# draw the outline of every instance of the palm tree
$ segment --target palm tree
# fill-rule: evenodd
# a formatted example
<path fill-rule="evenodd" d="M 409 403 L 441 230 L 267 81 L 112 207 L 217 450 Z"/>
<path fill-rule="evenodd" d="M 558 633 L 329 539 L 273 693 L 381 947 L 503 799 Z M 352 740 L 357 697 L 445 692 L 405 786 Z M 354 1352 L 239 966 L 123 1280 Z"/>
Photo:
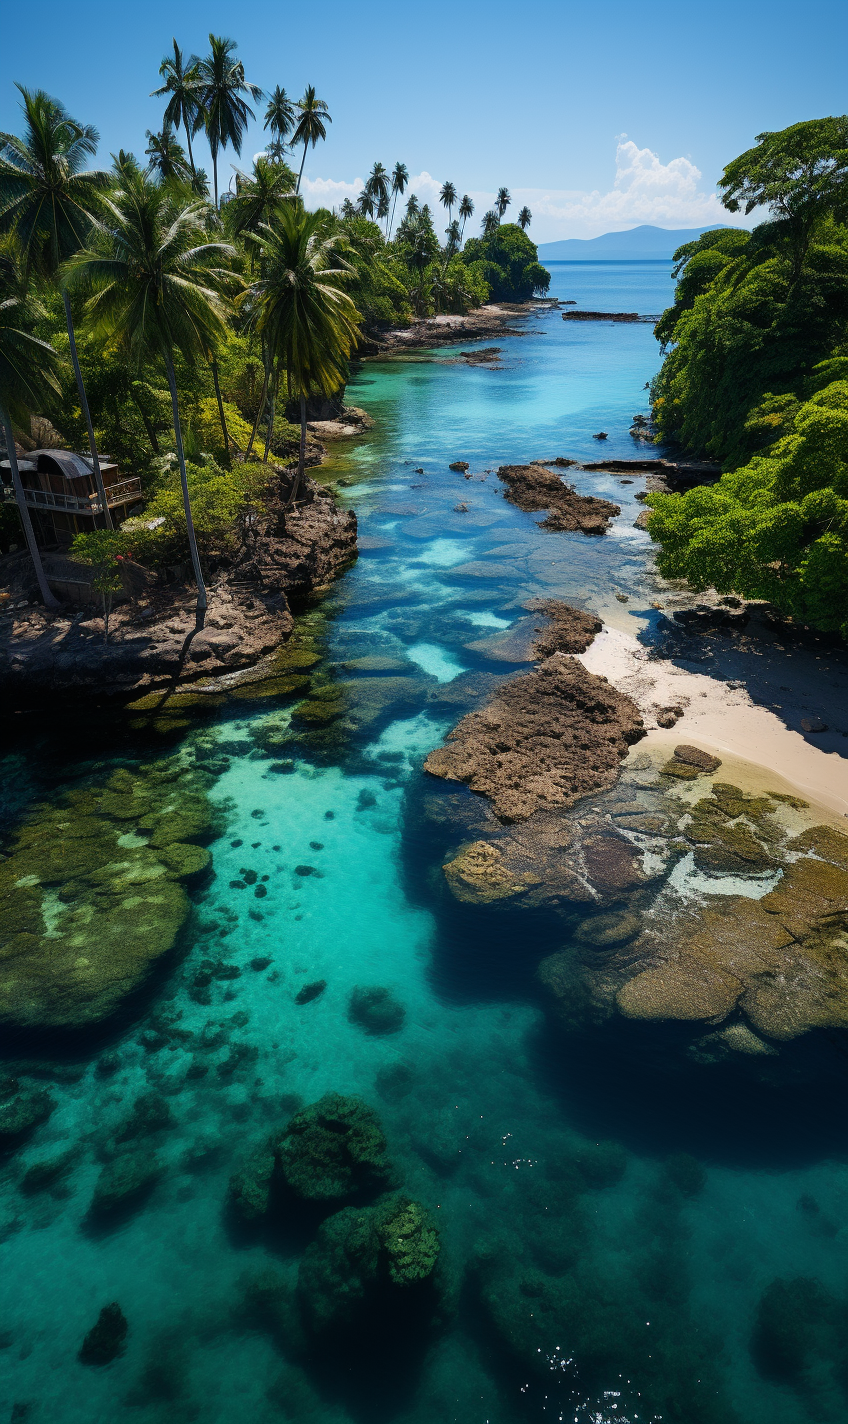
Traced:
<path fill-rule="evenodd" d="M 113 181 L 106 171 L 82 171 L 85 160 L 96 153 L 99 136 L 93 125 L 82 126 L 69 116 L 63 105 L 40 90 L 32 92 L 18 85 L 23 98 L 25 138 L 0 132 L 0 232 L 15 231 L 23 250 L 27 274 L 34 272 L 45 279 L 60 282 L 72 359 L 82 413 L 87 427 L 92 468 L 100 505 L 108 529 L 113 524 L 105 493 L 89 406 L 79 363 L 69 293 L 59 277 L 62 264 L 88 242 L 102 194 Z"/>
<path fill-rule="evenodd" d="M 531 223 L 532 219 L 532 214 L 530 210 L 527 206 L 523 206 L 518 215 L 517 222 L 523 232 L 528 228 Z"/>
<path fill-rule="evenodd" d="M 190 186 L 194 175 L 186 160 L 185 152 L 177 141 L 169 124 L 165 122 L 160 133 L 146 132 L 148 143 L 145 153 L 149 160 L 148 173 L 156 173 L 163 181 L 173 181 Z"/>
<path fill-rule="evenodd" d="M 387 219 L 390 211 L 390 207 L 388 193 L 380 198 L 377 206 L 376 215 L 378 220 L 383 221 Z"/>
<path fill-rule="evenodd" d="M 482 221 L 482 232 L 484 236 L 488 236 L 496 232 L 500 224 L 498 215 L 496 211 L 493 209 L 486 212 Z"/>
<path fill-rule="evenodd" d="M 374 164 L 365 185 L 366 190 L 373 201 L 375 209 L 379 212 L 380 207 L 388 204 L 390 179 L 383 164 L 379 161 Z"/>
<path fill-rule="evenodd" d="M 418 215 L 420 210 L 417 196 L 413 191 L 407 201 L 406 206 L 406 219 L 408 220 Z"/>
<path fill-rule="evenodd" d="M 362 216 L 369 218 L 373 217 L 375 209 L 374 200 L 366 186 L 359 195 L 357 202 L 357 213 Z"/>
<path fill-rule="evenodd" d="M 501 187 L 498 191 L 495 201 L 494 208 L 497 214 L 498 222 L 502 219 L 507 209 L 511 202 L 511 196 L 507 188 Z"/>
<path fill-rule="evenodd" d="M 199 95 L 199 61 L 196 55 L 190 55 L 186 60 L 174 37 L 172 41 L 174 53 L 173 58 L 166 56 L 160 66 L 159 73 L 165 80 L 165 85 L 152 92 L 151 97 L 170 96 L 163 118 L 163 126 L 168 125 L 176 130 L 181 124 L 185 127 L 190 165 L 193 175 L 196 171 L 191 146 L 191 136 L 203 126 L 203 116 Z"/>
<path fill-rule="evenodd" d="M 295 182 L 294 174 L 286 164 L 278 162 L 264 154 L 259 154 L 255 161 L 253 173 L 249 175 L 236 169 L 236 191 L 225 207 L 225 225 L 232 238 L 242 237 L 247 239 L 252 269 L 257 245 L 255 240 L 260 224 L 270 224 L 278 207 L 287 200 L 292 201 Z"/>
<path fill-rule="evenodd" d="M 295 127 L 296 116 L 295 105 L 288 97 L 285 90 L 278 85 L 270 95 L 265 114 L 264 129 L 270 129 L 273 137 L 270 149 L 276 159 L 281 159 L 286 146 L 285 140 Z"/>
<path fill-rule="evenodd" d="M 297 143 L 303 143 L 303 156 L 297 182 L 296 191 L 299 195 L 308 145 L 316 146 L 319 139 L 326 140 L 326 123 L 332 123 L 327 104 L 322 100 L 317 98 L 315 86 L 309 85 L 297 105 L 300 114 L 292 141 L 292 146 Z"/>
<path fill-rule="evenodd" d="M 465 194 L 460 202 L 458 211 L 459 216 L 462 220 L 462 225 L 460 237 L 460 246 L 464 238 L 464 231 L 467 220 L 474 214 L 474 204 L 469 195 Z"/>
<path fill-rule="evenodd" d="M 302 481 L 305 461 L 307 395 L 316 389 L 328 396 L 338 390 L 345 380 L 347 358 L 358 337 L 360 317 L 349 294 L 343 288 L 353 269 L 340 255 L 345 241 L 340 235 L 327 236 L 321 213 L 308 213 L 299 205 L 288 205 L 281 210 L 274 227 L 266 225 L 261 229 L 262 249 L 261 274 L 250 295 L 257 308 L 257 325 L 278 371 L 284 366 L 289 393 L 298 399 L 301 428 L 297 471 L 288 502 L 294 504 Z"/>
<path fill-rule="evenodd" d="M 23 426 L 28 425 L 28 417 L 41 403 L 46 396 L 61 389 L 55 375 L 59 357 L 54 349 L 31 334 L 32 325 L 47 314 L 42 305 L 28 292 L 17 243 L 14 238 L 7 237 L 0 246 L 0 424 L 3 429 L 15 496 L 42 598 L 47 607 L 58 608 L 59 604 L 47 582 L 19 474 L 12 424 L 13 417 Z"/>
<path fill-rule="evenodd" d="M 239 157 L 248 120 L 256 117 L 243 95 L 247 95 L 256 101 L 262 98 L 262 90 L 245 79 L 243 64 L 234 58 L 237 42 L 209 33 L 210 54 L 198 64 L 199 96 L 205 119 L 205 125 L 213 163 L 214 206 L 219 207 L 217 162 L 219 150 L 231 144 Z"/>
<path fill-rule="evenodd" d="M 442 187 L 439 196 L 441 203 L 448 209 L 449 223 L 452 219 L 452 209 L 457 201 L 457 191 L 454 184 L 447 180 Z"/>
<path fill-rule="evenodd" d="M 458 220 L 452 220 L 446 230 L 447 244 L 447 253 L 449 258 L 458 251 L 460 244 L 460 228 Z"/>
<path fill-rule="evenodd" d="M 388 237 L 390 240 L 394 219 L 395 206 L 398 194 L 403 195 L 409 180 L 409 174 L 406 165 L 398 161 L 393 171 L 391 181 L 392 206 L 388 228 Z"/>
<path fill-rule="evenodd" d="M 91 293 L 86 312 L 93 333 L 108 340 L 119 333 L 137 357 L 160 357 L 164 362 L 172 403 L 173 422 L 191 559 L 198 591 L 196 629 L 204 627 L 207 600 L 194 529 L 188 486 L 173 357 L 176 349 L 190 366 L 207 359 L 225 332 L 223 288 L 230 275 L 219 265 L 236 255 L 229 244 L 204 241 L 207 206 L 174 189 L 152 183 L 144 173 L 124 178 L 113 199 L 106 200 L 104 250 L 90 249 L 80 252 L 69 264 L 68 281 Z"/>

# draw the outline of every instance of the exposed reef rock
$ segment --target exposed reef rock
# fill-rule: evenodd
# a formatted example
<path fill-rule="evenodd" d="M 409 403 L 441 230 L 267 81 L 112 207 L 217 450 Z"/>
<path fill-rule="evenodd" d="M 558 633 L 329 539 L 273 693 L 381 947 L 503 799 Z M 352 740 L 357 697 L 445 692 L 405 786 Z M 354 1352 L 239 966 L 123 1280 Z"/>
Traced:
<path fill-rule="evenodd" d="M 619 506 L 603 499 L 578 494 L 574 486 L 565 483 L 561 477 L 540 463 L 525 465 L 506 465 L 499 468 L 496 475 L 508 486 L 505 498 L 527 512 L 548 510 L 549 514 L 540 527 L 554 531 L 576 531 L 591 535 L 601 535 L 605 533 L 611 520 L 621 512 Z"/>
<path fill-rule="evenodd" d="M 120 694 L 246 670 L 277 648 L 294 627 L 287 599 L 302 596 L 332 580 L 356 554 L 356 515 L 337 508 L 327 489 L 312 480 L 306 480 L 305 503 L 285 513 L 283 495 L 269 501 L 262 524 L 255 526 L 231 567 L 210 588 L 206 629 L 187 640 L 194 629 L 194 593 L 183 586 L 152 587 L 142 601 L 119 604 L 111 614 L 108 642 L 104 640 L 102 615 L 95 604 L 74 614 L 73 608 L 55 613 L 36 605 L 0 614 L 0 685 L 14 706 L 56 691 L 84 698 L 94 693 Z"/>
<path fill-rule="evenodd" d="M 848 1027 L 848 837 L 824 825 L 789 834 L 784 807 L 804 804 L 778 793 L 752 797 L 730 783 L 715 782 L 709 794 L 692 801 L 661 791 L 652 799 L 665 816 L 644 814 L 642 800 L 613 816 L 617 826 L 665 867 L 625 894 L 618 917 L 594 916 L 573 928 L 571 943 L 541 963 L 539 977 L 567 1025 L 601 1021 L 617 1013 L 634 1021 L 682 1021 L 703 1035 L 692 1042 L 694 1057 L 706 1064 L 735 1053 L 752 1059 L 774 1057 L 775 1045 L 815 1029 Z M 707 877 L 680 891 L 667 877 L 682 856 L 690 857 L 688 875 Z M 747 881 L 754 893 L 739 893 Z M 701 885 L 711 893 L 693 893 Z"/>
<path fill-rule="evenodd" d="M 316 1241 L 306 1250 L 299 1269 L 298 1288 L 306 1323 L 315 1334 L 337 1329 L 367 1331 L 372 1315 L 435 1308 L 439 1301 L 433 1284 L 440 1251 L 439 1235 L 423 1205 L 401 1194 L 390 1196 L 365 1209 L 349 1207 L 332 1216 L 321 1225 Z"/>
<path fill-rule="evenodd" d="M 467 783 L 471 789 L 490 798 L 497 816 L 504 821 L 523 821 L 542 808 L 568 807 L 590 792 L 613 784 L 629 745 L 644 735 L 642 720 L 634 703 L 603 679 L 590 673 L 575 659 L 554 652 L 536 671 L 516 678 L 502 686 L 485 709 L 467 715 L 450 734 L 446 745 L 428 755 L 424 768 L 434 776 Z"/>
<path fill-rule="evenodd" d="M 277 1158 L 285 1182 L 296 1195 L 312 1201 L 344 1201 L 365 1192 L 384 1189 L 393 1183 L 393 1171 L 378 1116 L 360 1098 L 331 1093 L 294 1115 L 276 1145 Z"/>
<path fill-rule="evenodd" d="M 215 821 L 203 785 L 193 773 L 183 773 L 167 760 L 136 768 L 115 770 L 105 783 L 74 789 L 58 804 L 37 804 L 18 828 L 0 863 L 0 1022 L 33 1028 L 85 1026 L 108 1017 L 146 977 L 157 960 L 170 950 L 190 908 L 182 883 L 204 873 L 211 859 L 204 847 L 190 843 L 214 835 Z"/>

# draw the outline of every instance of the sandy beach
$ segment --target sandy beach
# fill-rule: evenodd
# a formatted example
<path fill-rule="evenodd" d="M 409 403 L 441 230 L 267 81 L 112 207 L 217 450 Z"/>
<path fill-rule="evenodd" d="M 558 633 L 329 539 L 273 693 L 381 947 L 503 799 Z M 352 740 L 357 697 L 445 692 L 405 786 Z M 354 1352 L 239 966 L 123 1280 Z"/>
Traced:
<path fill-rule="evenodd" d="M 654 659 L 633 635 L 606 625 L 580 659 L 590 671 L 605 676 L 616 688 L 630 695 L 640 708 L 649 730 L 641 749 L 656 743 L 693 742 L 724 757 L 739 758 L 774 773 L 800 794 L 839 815 L 848 816 L 848 712 L 845 669 L 804 648 L 790 653 L 766 646 L 753 652 L 728 647 L 721 655 L 720 677 L 693 671 L 670 660 Z M 661 708 L 682 706 L 682 715 L 671 730 L 658 726 L 657 713 Z M 801 718 L 820 717 L 829 728 L 825 733 L 805 734 L 800 728 Z M 777 680 L 791 677 L 791 684 Z"/>

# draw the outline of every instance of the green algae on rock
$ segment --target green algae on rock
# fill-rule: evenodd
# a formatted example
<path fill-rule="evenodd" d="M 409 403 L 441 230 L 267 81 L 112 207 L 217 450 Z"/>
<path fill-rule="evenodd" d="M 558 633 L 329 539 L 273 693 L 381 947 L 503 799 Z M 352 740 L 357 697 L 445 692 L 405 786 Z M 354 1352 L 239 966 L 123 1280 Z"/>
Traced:
<path fill-rule="evenodd" d="M 300 1262 L 298 1289 L 306 1321 L 313 1333 L 354 1326 L 367 1329 L 368 1314 L 373 1310 L 394 1312 L 412 1304 L 419 1307 L 421 1292 L 432 1287 L 440 1251 L 439 1235 L 423 1205 L 403 1195 L 393 1195 L 365 1208 L 347 1207 L 326 1220 Z"/>
<path fill-rule="evenodd" d="M 171 949 L 190 907 L 181 882 L 202 876 L 210 863 L 209 851 L 188 842 L 214 832 L 214 817 L 204 789 L 195 774 L 183 773 L 169 761 L 144 767 L 117 769 L 104 784 L 73 788 L 61 802 L 36 804 L 14 834 L 0 869 L 0 1022 L 25 1027 L 77 1027 L 106 1019 L 145 978 L 157 960 Z"/>
<path fill-rule="evenodd" d="M 296 1195 L 312 1201 L 346 1200 L 364 1192 L 384 1189 L 392 1184 L 393 1172 L 379 1118 L 361 1098 L 329 1093 L 313 1104 L 296 1113 L 277 1142 L 277 1157 L 284 1180 Z"/>
<path fill-rule="evenodd" d="M 633 1021 L 675 1020 L 709 1032 L 691 1046 L 697 1062 L 715 1062 L 732 1053 L 752 1061 L 775 1055 L 774 1044 L 795 1038 L 813 1029 L 848 1027 L 848 838 L 833 828 L 815 825 L 792 837 L 777 815 L 783 805 L 798 810 L 798 798 L 747 794 L 730 783 L 718 782 L 698 801 L 664 793 L 666 808 L 676 799 L 680 831 L 665 840 L 666 867 L 649 904 L 643 891 L 613 914 L 599 914 L 581 922 L 572 933 L 571 945 L 544 960 L 537 973 L 563 1021 L 571 1026 L 605 1020 L 616 1012 Z M 707 875 L 712 893 L 679 892 L 668 878 L 669 866 L 679 861 L 681 837 L 692 858 L 694 872 Z"/>

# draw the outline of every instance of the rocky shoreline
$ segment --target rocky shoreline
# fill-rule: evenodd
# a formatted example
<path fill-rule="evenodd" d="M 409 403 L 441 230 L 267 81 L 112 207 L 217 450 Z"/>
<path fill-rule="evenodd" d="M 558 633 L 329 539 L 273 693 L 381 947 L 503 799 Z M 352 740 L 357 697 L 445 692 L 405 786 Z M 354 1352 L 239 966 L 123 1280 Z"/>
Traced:
<path fill-rule="evenodd" d="M 194 633 L 195 591 L 183 583 L 150 586 L 138 597 L 113 609 L 106 641 L 102 611 L 91 605 L 56 613 L 22 599 L 0 616 L 0 679 L 7 711 L 42 701 L 45 694 L 60 692 L 71 699 L 87 700 L 94 696 L 124 696 L 228 675 L 231 683 L 272 652 L 290 635 L 294 622 L 290 604 L 331 582 L 356 556 L 357 521 L 354 512 L 340 510 L 324 486 L 307 477 L 297 510 L 284 511 L 285 489 L 266 503 L 264 512 L 230 566 L 210 583 L 206 628 Z M 281 483 L 288 472 L 279 470 Z"/>
<path fill-rule="evenodd" d="M 630 695 L 590 669 L 599 621 L 560 604 L 540 605 L 552 622 L 528 650 L 538 666 L 498 686 L 487 705 L 465 717 L 424 765 L 431 776 L 469 788 L 430 796 L 428 815 L 454 841 L 442 868 L 452 897 L 468 906 L 546 913 L 562 920 L 566 943 L 539 965 L 538 978 L 560 1022 L 573 1032 L 618 1018 L 675 1024 L 686 1033 L 675 1047 L 704 1065 L 732 1056 L 759 1066 L 777 1057 L 781 1046 L 816 1029 L 848 1028 L 848 837 L 764 770 L 754 794 L 725 779 L 720 756 L 682 740 L 657 744 L 655 733 L 635 751 L 632 744 L 646 737 L 648 719 Z M 686 709 L 669 707 L 672 725 Z"/>
<path fill-rule="evenodd" d="M 520 336 L 528 334 L 526 330 L 512 325 L 517 319 L 559 307 L 557 299 L 539 298 L 523 303 L 490 303 L 464 314 L 446 314 L 416 320 L 410 327 L 402 329 L 390 329 L 371 336 L 359 344 L 357 355 L 370 358 L 407 351 L 453 344 L 460 339 L 481 339 L 498 336 Z"/>

